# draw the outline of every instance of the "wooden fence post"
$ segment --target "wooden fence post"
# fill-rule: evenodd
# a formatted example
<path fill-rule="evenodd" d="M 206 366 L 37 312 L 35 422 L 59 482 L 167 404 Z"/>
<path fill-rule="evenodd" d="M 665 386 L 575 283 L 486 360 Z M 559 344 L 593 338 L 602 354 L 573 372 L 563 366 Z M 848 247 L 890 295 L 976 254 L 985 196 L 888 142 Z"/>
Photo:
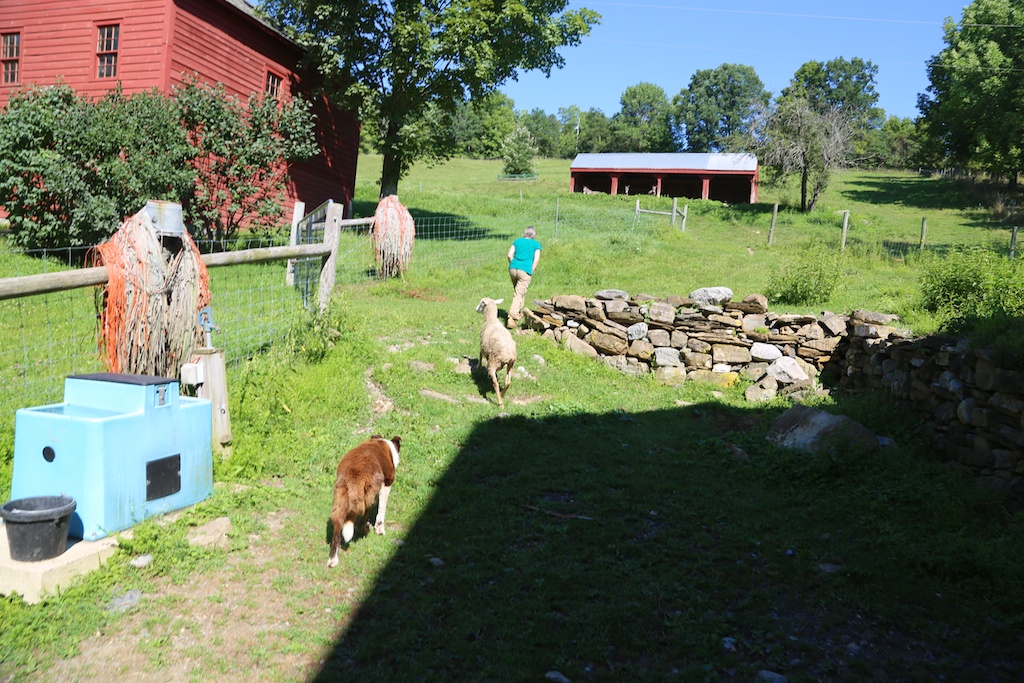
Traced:
<path fill-rule="evenodd" d="M 774 232 L 776 224 L 777 217 L 779 204 L 775 203 L 773 207 L 772 215 L 769 232 L 768 239 L 768 246 L 771 246 L 773 242 Z"/>
<path fill-rule="evenodd" d="M 559 199 L 560 198 L 556 197 L 556 212 L 554 226 L 554 230 L 553 239 L 557 239 L 557 231 L 559 220 Z"/>
<path fill-rule="evenodd" d="M 688 212 L 688 204 L 683 207 L 681 223 L 681 232 L 685 232 Z"/>
<path fill-rule="evenodd" d="M 222 458 L 230 457 L 232 438 L 230 420 L 224 349 L 204 347 L 195 350 L 203 381 L 198 386 L 197 393 L 199 397 L 209 399 L 212 404 L 212 439 L 214 448 Z"/>
<path fill-rule="evenodd" d="M 846 242 L 847 238 L 849 216 L 850 214 L 849 210 L 844 210 L 843 214 L 844 214 L 842 230 L 841 253 L 845 253 Z"/>
<path fill-rule="evenodd" d="M 1011 260 L 1015 258 L 1015 252 L 1018 229 L 1018 226 L 1014 225 L 1012 229 L 1011 235 L 1011 239 L 1009 257 Z"/>
<path fill-rule="evenodd" d="M 677 206 L 677 198 L 673 197 L 672 203 L 671 218 L 671 224 L 674 228 L 676 222 Z"/>
<path fill-rule="evenodd" d="M 920 239 L 919 251 L 923 251 L 926 239 L 927 221 L 927 217 L 923 217 L 922 219 Z"/>
<path fill-rule="evenodd" d="M 304 202 L 297 201 L 294 206 L 291 226 L 289 246 L 296 246 L 298 243 L 298 226 L 304 215 L 305 207 Z M 289 287 L 294 286 L 296 259 L 290 259 L 287 261 L 286 276 L 286 283 Z"/>
<path fill-rule="evenodd" d="M 335 272 L 337 264 L 337 254 L 340 241 L 340 220 L 343 209 L 339 204 L 331 203 L 328 208 L 324 229 L 324 245 L 331 248 L 330 254 L 323 259 L 318 292 L 319 305 L 318 309 L 320 313 L 324 313 L 327 309 L 335 280 Z"/>

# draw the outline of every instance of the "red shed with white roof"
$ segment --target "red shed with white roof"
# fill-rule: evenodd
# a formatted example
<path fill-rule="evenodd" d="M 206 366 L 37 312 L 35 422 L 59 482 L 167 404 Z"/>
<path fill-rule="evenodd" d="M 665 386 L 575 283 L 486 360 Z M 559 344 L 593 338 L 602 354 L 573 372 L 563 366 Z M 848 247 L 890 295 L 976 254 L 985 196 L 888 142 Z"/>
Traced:
<path fill-rule="evenodd" d="M 577 155 L 571 165 L 570 192 L 598 192 L 613 194 L 666 196 L 697 199 L 709 199 L 732 203 L 756 203 L 758 194 L 758 161 L 756 155 L 743 153 L 587 153 Z"/>

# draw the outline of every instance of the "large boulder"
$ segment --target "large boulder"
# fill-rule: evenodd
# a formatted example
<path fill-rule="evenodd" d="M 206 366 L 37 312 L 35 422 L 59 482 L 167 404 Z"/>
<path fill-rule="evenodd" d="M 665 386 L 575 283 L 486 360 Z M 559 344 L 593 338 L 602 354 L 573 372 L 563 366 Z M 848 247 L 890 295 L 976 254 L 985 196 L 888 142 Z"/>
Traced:
<path fill-rule="evenodd" d="M 733 291 L 727 287 L 710 287 L 706 288 L 701 288 L 690 292 L 689 297 L 699 306 L 721 306 L 730 301 L 733 296 Z"/>
<path fill-rule="evenodd" d="M 846 416 L 832 414 L 822 410 L 802 405 L 796 405 L 783 413 L 775 420 L 766 438 L 770 441 L 784 446 L 814 453 L 827 453 L 842 449 L 864 452 L 876 451 L 881 447 L 878 437 L 866 427 Z"/>

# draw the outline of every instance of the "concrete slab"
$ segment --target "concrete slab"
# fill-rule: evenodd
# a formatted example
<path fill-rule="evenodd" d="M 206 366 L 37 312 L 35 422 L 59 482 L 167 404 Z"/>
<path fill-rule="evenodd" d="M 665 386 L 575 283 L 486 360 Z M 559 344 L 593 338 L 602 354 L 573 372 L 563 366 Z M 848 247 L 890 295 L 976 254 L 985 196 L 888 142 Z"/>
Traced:
<path fill-rule="evenodd" d="M 117 536 L 110 536 L 94 541 L 84 541 L 70 538 L 65 552 L 55 558 L 34 562 L 19 562 L 11 559 L 5 525 L 0 522 L 0 594 L 9 595 L 18 592 L 28 604 L 36 604 L 46 596 L 66 587 L 79 577 L 101 567 L 113 554 L 117 546 Z"/>

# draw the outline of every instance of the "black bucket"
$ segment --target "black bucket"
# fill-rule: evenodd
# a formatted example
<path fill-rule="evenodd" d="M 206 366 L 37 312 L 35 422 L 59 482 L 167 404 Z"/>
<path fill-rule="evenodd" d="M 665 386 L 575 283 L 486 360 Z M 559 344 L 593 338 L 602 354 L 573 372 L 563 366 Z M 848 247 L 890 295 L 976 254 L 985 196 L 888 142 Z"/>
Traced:
<path fill-rule="evenodd" d="M 34 562 L 56 557 L 63 553 L 66 548 L 71 516 L 77 506 L 75 500 L 69 495 L 28 497 L 9 501 L 0 508 L 0 515 L 5 523 L 11 559 L 17 561 Z"/>

